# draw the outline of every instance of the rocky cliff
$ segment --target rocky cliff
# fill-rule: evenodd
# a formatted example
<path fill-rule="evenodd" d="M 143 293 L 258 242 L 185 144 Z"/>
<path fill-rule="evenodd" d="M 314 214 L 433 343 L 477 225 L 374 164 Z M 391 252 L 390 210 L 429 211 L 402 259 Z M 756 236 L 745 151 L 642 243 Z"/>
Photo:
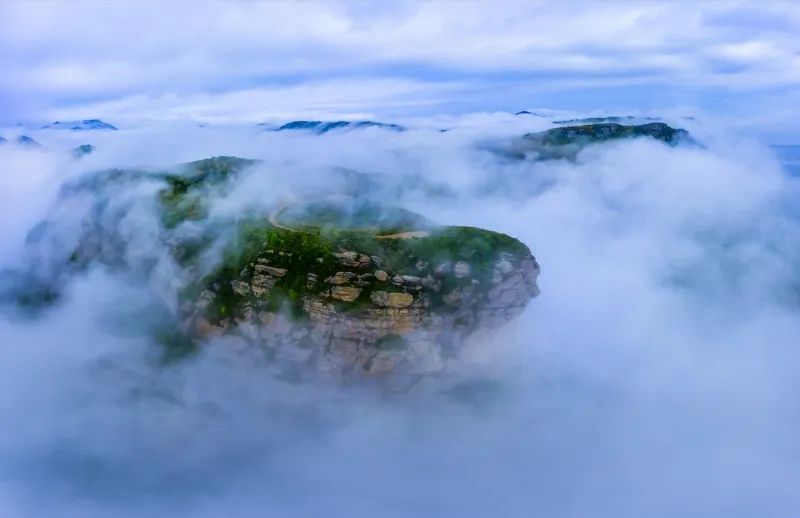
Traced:
<path fill-rule="evenodd" d="M 305 227 L 294 229 L 275 221 L 269 226 L 250 226 L 230 249 L 222 267 L 185 292 L 184 329 L 194 336 L 203 339 L 227 334 L 244 343 L 265 348 L 278 359 L 301 362 L 336 375 L 371 376 L 397 372 L 419 374 L 440 371 L 449 357 L 455 356 L 465 337 L 479 328 L 494 328 L 516 317 L 538 293 L 536 279 L 540 269 L 526 246 L 509 236 L 471 227 L 433 227 L 428 230 L 392 229 L 390 234 L 378 227 Z"/>
<path fill-rule="evenodd" d="M 79 225 L 58 230 L 64 219 L 57 215 L 30 232 L 29 245 L 51 251 L 72 241 L 56 264 L 42 265 L 32 259 L 30 263 L 36 272 L 53 272 L 49 277 L 24 283 L 35 291 L 18 295 L 18 301 L 55 302 L 65 282 L 94 265 L 150 278 L 156 268 L 174 270 L 164 289 L 175 294 L 173 329 L 159 331 L 166 345 L 182 354 L 218 337 L 264 352 L 278 364 L 305 365 L 338 377 L 375 376 L 391 373 L 423 374 L 441 370 L 457 353 L 465 338 L 477 330 L 496 327 L 516 317 L 537 294 L 538 265 L 527 246 L 510 236 L 474 227 L 440 226 L 419 214 L 382 202 L 384 189 L 364 189 L 360 175 L 354 193 L 353 172 L 336 172 L 342 192 L 331 193 L 315 188 L 297 196 L 292 204 L 267 204 L 261 209 L 248 208 L 225 218 L 213 217 L 215 203 L 225 199 L 256 161 L 224 157 L 194 162 L 172 170 L 112 170 L 81 179 L 62 188 L 62 205 L 72 206 L 82 199 L 87 211 Z M 130 222 L 145 223 L 150 217 L 155 227 L 138 232 Z M 64 236 L 77 228 L 80 233 L 65 241 Z"/>

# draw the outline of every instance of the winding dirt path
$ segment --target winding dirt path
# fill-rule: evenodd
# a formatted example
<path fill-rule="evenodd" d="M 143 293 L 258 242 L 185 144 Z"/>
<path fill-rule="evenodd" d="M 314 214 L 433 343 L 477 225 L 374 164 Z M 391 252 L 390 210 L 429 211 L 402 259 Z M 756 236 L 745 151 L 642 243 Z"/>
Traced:
<path fill-rule="evenodd" d="M 293 232 L 297 230 L 292 228 L 291 228 L 281 224 L 277 221 L 277 218 L 280 214 L 282 212 L 288 208 L 288 205 L 282 205 L 268 215 L 268 221 L 273 227 Z"/>

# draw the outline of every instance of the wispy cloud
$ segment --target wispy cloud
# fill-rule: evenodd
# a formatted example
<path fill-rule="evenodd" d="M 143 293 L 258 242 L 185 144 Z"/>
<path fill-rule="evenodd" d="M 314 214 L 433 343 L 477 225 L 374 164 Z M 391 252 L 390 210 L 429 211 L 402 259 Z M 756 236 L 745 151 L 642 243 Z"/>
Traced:
<path fill-rule="evenodd" d="M 191 111 L 199 96 L 238 91 L 297 92 L 289 105 L 299 104 L 309 90 L 331 88 L 333 93 L 312 96 L 311 103 L 333 103 L 332 112 L 368 112 L 375 99 L 369 92 L 380 88 L 378 81 L 415 86 L 405 110 L 413 113 L 418 105 L 446 104 L 439 83 L 460 83 L 462 95 L 471 92 L 471 109 L 497 109 L 512 103 L 546 104 L 554 90 L 574 90 L 588 98 L 595 87 L 615 87 L 620 105 L 652 107 L 653 103 L 625 90 L 643 84 L 660 89 L 691 88 L 744 99 L 771 90 L 788 90 L 800 85 L 800 6 L 793 2 L 491 2 L 404 2 L 370 8 L 361 2 L 248 2 L 244 3 L 130 2 L 8 2 L 0 5 L 0 97 L 30 106 L 24 110 L 29 117 L 61 105 L 129 98 L 136 95 L 175 100 L 181 112 Z M 527 94 L 503 100 L 504 87 L 527 88 Z M 346 103 L 336 88 L 348 83 L 353 91 Z M 497 84 L 496 91 L 486 92 L 485 84 Z M 272 106 L 273 114 L 288 110 Z"/>

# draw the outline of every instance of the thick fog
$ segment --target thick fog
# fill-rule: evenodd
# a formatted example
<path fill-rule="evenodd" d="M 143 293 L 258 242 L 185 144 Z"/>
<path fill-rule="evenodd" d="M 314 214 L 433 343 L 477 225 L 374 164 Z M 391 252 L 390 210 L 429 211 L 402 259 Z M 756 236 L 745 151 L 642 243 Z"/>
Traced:
<path fill-rule="evenodd" d="M 546 128 L 550 120 L 482 113 L 446 121 L 414 121 L 423 128 L 400 133 L 371 129 L 321 135 L 260 131 L 257 127 L 165 124 L 106 133 L 32 132 L 45 150 L 0 145 L 0 268 L 30 268 L 25 235 L 43 218 L 55 215 L 65 230 L 81 218 L 86 208 L 58 205 L 59 187 L 92 171 L 121 166 L 164 166 L 223 154 L 263 159 L 215 211 L 276 202 L 301 187 L 328 185 L 333 167 L 401 177 L 408 189 L 394 202 L 443 224 L 473 225 L 510 234 L 529 246 L 541 266 L 540 292 L 522 316 L 495 333 L 477 335 L 460 361 L 463 384 L 388 396 L 372 387 L 328 382 L 289 383 L 268 375 L 260 357 L 216 342 L 185 361 L 163 365 L 148 331 L 169 298 L 170 265 L 165 262 L 144 280 L 97 267 L 69 281 L 64 297 L 51 309 L 30 316 L 5 306 L 0 319 L 0 516 L 237 516 L 784 517 L 800 514 L 800 375 L 800 187 L 767 146 L 693 121 L 680 121 L 702 144 L 670 147 L 648 138 L 587 147 L 574 161 L 510 160 L 491 151 L 511 136 Z M 142 203 L 120 226 L 121 237 L 136 244 L 131 254 L 155 254 L 153 207 Z M 89 140 L 97 151 L 76 161 L 68 150 Z M 425 185 L 446 185 L 446 192 L 435 196 Z"/>

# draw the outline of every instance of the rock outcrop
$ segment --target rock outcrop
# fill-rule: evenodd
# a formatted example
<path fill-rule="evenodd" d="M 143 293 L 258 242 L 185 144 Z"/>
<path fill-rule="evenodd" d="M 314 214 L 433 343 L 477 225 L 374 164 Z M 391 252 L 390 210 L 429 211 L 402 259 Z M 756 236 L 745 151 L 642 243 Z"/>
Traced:
<path fill-rule="evenodd" d="M 447 359 L 456 355 L 464 339 L 477 329 L 498 327 L 519 315 L 538 292 L 536 280 L 540 267 L 525 246 L 509 237 L 479 229 L 443 227 L 427 237 L 387 242 L 370 235 L 354 239 L 365 248 L 343 249 L 337 245 L 353 240 L 309 231 L 296 232 L 283 229 L 264 229 L 264 245 L 245 254 L 248 258 L 223 267 L 225 272 L 237 271 L 233 279 L 225 273 L 214 273 L 201 282 L 202 291 L 187 294 L 184 328 L 200 340 L 227 335 L 257 347 L 266 348 L 278 360 L 299 361 L 336 376 L 376 376 L 390 373 L 425 374 L 442 370 Z"/>
<path fill-rule="evenodd" d="M 211 218 L 213 201 L 222 197 L 254 161 L 227 156 L 185 164 L 170 171 L 112 170 L 64 186 L 61 197 L 94 201 L 81 224 L 80 232 L 58 262 L 36 270 L 54 272 L 50 280 L 43 279 L 47 292 L 37 289 L 25 296 L 32 304 L 56 300 L 65 280 L 95 264 L 149 278 L 159 263 L 172 273 L 164 290 L 176 294 L 172 317 L 175 326 L 163 332 L 165 346 L 181 356 L 218 337 L 266 352 L 279 365 L 289 362 L 340 377 L 376 376 L 392 373 L 424 374 L 439 371 L 457 354 L 466 337 L 477 330 L 496 327 L 516 317 L 537 294 L 538 265 L 527 246 L 508 235 L 473 227 L 441 226 L 416 213 L 362 197 L 337 194 L 320 200 L 315 190 L 304 203 L 244 211 L 225 218 Z M 130 237 L 119 229 L 136 203 L 146 207 L 157 231 L 147 234 L 147 246 L 133 251 Z M 60 221 L 56 218 L 38 225 L 28 236 L 29 245 L 51 250 L 63 240 L 56 232 Z"/>

